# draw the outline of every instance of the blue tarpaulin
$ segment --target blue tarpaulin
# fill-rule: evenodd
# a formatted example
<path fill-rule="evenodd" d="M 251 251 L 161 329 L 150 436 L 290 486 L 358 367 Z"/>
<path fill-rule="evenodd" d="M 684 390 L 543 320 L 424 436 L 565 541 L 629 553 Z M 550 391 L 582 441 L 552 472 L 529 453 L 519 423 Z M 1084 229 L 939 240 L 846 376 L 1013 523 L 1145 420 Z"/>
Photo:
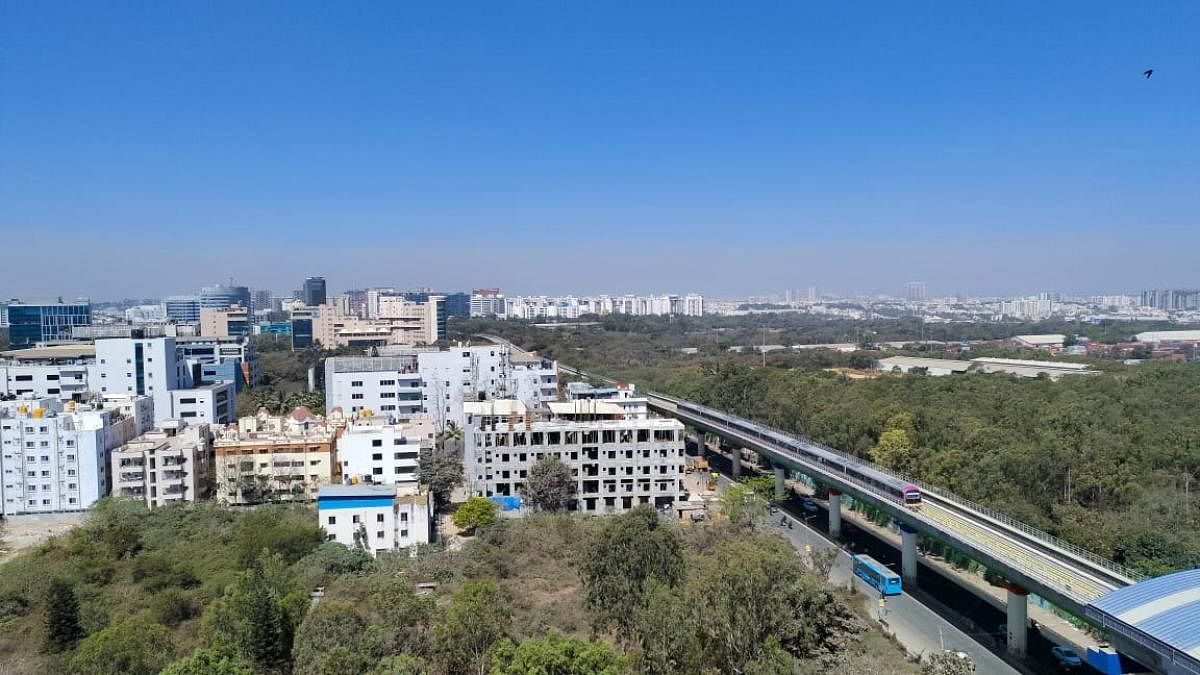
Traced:
<path fill-rule="evenodd" d="M 522 506 L 522 498 L 519 496 L 494 496 L 489 498 L 494 502 L 504 511 L 519 510 Z"/>

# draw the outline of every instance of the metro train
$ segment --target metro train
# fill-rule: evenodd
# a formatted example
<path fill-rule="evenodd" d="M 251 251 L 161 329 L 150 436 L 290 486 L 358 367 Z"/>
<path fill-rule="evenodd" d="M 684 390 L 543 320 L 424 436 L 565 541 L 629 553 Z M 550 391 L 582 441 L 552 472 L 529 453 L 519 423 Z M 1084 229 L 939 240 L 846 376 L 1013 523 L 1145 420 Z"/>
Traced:
<path fill-rule="evenodd" d="M 792 451 L 805 461 L 823 466 L 830 472 L 841 474 L 852 482 L 866 485 L 893 498 L 896 502 L 911 510 L 919 510 L 922 503 L 922 491 L 920 487 L 879 470 L 869 464 L 812 443 L 804 441 L 758 424 L 746 421 L 716 410 L 679 399 L 654 394 L 672 402 L 681 411 L 731 427 L 746 435 L 768 441 Z"/>

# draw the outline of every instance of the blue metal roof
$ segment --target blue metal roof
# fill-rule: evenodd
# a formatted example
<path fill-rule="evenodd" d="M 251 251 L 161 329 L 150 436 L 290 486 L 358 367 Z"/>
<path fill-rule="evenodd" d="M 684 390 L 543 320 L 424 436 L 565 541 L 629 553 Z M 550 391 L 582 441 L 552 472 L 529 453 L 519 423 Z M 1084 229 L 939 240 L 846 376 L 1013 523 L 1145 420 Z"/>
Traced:
<path fill-rule="evenodd" d="M 1195 659 L 1200 659 L 1200 568 L 1150 579 L 1111 592 L 1091 602 L 1089 614 L 1097 612 L 1128 626 L 1143 634 Z"/>

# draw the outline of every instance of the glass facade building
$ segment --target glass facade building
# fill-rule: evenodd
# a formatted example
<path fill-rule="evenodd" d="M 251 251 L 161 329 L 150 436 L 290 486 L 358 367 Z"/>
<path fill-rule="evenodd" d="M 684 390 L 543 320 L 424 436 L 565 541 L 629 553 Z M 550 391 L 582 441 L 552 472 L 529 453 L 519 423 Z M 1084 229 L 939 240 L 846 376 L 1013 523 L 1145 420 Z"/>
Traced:
<path fill-rule="evenodd" d="M 202 288 L 199 296 L 200 308 L 215 309 L 224 309 L 236 304 L 247 309 L 251 309 L 251 296 L 249 288 L 242 286 L 232 286 L 217 285 Z"/>
<path fill-rule="evenodd" d="M 165 313 L 168 320 L 175 323 L 188 323 L 195 324 L 200 322 L 200 299 L 196 296 L 172 296 L 164 300 Z"/>
<path fill-rule="evenodd" d="M 303 300 L 305 305 L 311 307 L 324 305 L 327 299 L 326 282 L 323 277 L 309 277 L 305 279 L 303 289 Z"/>
<path fill-rule="evenodd" d="M 32 347 L 38 341 L 68 340 L 72 339 L 72 327 L 91 325 L 91 310 L 89 302 L 63 303 L 35 304 L 15 303 L 8 305 L 8 318 L 11 348 L 16 349 Z"/>

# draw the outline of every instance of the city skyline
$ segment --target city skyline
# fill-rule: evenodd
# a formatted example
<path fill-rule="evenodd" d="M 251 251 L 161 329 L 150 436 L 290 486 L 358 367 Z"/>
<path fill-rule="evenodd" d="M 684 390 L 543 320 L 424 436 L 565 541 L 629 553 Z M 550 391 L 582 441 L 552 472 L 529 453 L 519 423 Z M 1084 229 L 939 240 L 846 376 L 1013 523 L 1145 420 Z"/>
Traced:
<path fill-rule="evenodd" d="M 43 291 L 40 232 L 87 251 L 87 267 L 58 277 L 61 294 L 132 298 L 155 276 L 164 288 L 186 289 L 233 276 L 250 287 L 289 288 L 296 271 L 359 281 L 447 288 L 497 285 L 519 292 L 618 292 L 660 288 L 730 296 L 806 283 L 861 292 L 894 292 L 910 279 L 967 294 L 1029 293 L 1046 288 L 1105 291 L 1189 285 L 1193 250 L 1199 244 L 1196 143 L 1200 136 L 1200 66 L 1191 55 L 1200 9 L 1192 2 L 1141 6 L 1071 2 L 991 6 L 760 7 L 752 12 L 716 7 L 510 7 L 502 14 L 368 6 L 343 14 L 305 3 L 283 12 L 267 7 L 5 5 L 0 23 L 6 96 L 0 107 L 0 226 L 8 234 L 4 295 Z M 596 274 L 580 279 L 581 257 Z"/>

